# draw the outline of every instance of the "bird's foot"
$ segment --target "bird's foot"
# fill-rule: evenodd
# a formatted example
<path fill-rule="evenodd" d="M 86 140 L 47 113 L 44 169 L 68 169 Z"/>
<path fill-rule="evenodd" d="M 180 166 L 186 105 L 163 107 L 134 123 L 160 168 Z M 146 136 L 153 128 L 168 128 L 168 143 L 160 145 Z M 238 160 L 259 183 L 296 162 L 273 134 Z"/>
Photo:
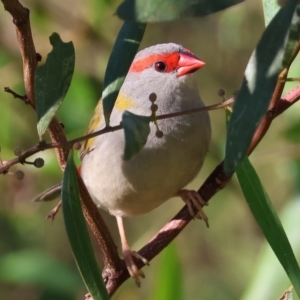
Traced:
<path fill-rule="evenodd" d="M 141 284 L 140 278 L 145 278 L 144 272 L 140 269 L 139 270 L 134 260 L 134 258 L 141 260 L 143 263 L 149 265 L 149 263 L 147 259 L 142 256 L 137 252 L 135 251 L 133 251 L 128 247 L 124 248 L 123 247 L 122 253 L 123 251 L 123 256 L 125 263 L 125 264 L 130 275 L 135 281 L 135 282 L 139 288 Z"/>
<path fill-rule="evenodd" d="M 122 252 L 126 267 L 131 277 L 134 279 L 137 286 L 140 286 L 141 282 L 140 283 L 140 278 L 145 278 L 145 276 L 142 270 L 139 270 L 135 262 L 134 263 L 134 258 L 141 260 L 143 263 L 149 265 L 148 260 L 135 251 L 132 251 L 128 244 L 125 233 L 124 225 L 122 216 L 116 216 L 117 223 L 122 245 Z"/>
<path fill-rule="evenodd" d="M 198 192 L 191 190 L 182 189 L 176 194 L 186 203 L 191 216 L 196 218 L 201 219 L 205 222 L 207 227 L 209 227 L 208 220 L 208 218 L 204 212 L 202 208 L 203 206 L 208 204 L 202 199 L 202 198 Z"/>

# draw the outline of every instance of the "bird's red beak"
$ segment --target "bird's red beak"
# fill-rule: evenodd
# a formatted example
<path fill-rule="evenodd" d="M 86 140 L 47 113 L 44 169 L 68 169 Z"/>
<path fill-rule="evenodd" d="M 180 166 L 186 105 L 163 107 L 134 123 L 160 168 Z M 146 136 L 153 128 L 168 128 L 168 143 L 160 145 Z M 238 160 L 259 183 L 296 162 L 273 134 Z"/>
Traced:
<path fill-rule="evenodd" d="M 180 58 L 178 62 L 178 66 L 177 71 L 178 76 L 181 76 L 194 72 L 205 65 L 205 62 L 202 61 L 192 54 L 193 53 L 187 52 L 180 52 Z"/>

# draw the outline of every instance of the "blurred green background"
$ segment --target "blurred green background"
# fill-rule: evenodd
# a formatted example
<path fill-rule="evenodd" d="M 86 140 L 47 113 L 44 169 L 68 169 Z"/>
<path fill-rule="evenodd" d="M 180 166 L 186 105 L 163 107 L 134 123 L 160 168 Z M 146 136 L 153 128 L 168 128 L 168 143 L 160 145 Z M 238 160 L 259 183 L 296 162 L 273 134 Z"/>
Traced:
<path fill-rule="evenodd" d="M 210 229 L 206 229 L 204 223 L 193 221 L 166 250 L 153 260 L 150 267 L 145 267 L 146 278 L 139 290 L 132 280 L 127 280 L 112 298 L 117 300 L 164 299 L 216 299 L 221 300 L 244 299 L 277 299 L 289 285 L 283 270 L 267 245 L 248 208 L 234 177 L 230 184 L 216 195 L 205 210 L 210 220 Z M 83 299 L 86 292 L 75 265 L 65 231 L 61 212 L 52 223 L 44 218 L 58 201 L 38 204 L 29 201 L 38 193 L 61 180 L 62 175 L 53 151 L 48 150 L 35 156 L 44 158 L 45 166 L 40 170 L 30 166 L 14 166 L 11 171 L 21 169 L 25 174 L 24 180 L 18 182 L 10 175 L 0 177 L 0 299 L 12 300 L 19 299 L 42 300 L 59 299 Z M 75 74 L 69 91 L 57 117 L 64 124 L 68 139 L 83 135 L 99 97 L 107 61 L 115 39 L 122 22 L 113 14 L 120 2 L 115 0 L 59 1 L 26 0 L 21 3 L 30 9 L 31 22 L 36 51 L 42 55 L 44 61 L 51 48 L 48 37 L 54 32 L 59 33 L 63 41 L 73 41 L 76 53 Z M 196 73 L 202 97 L 207 105 L 222 101 L 217 95 L 218 88 L 225 88 L 228 99 L 240 85 L 246 64 L 264 29 L 262 6 L 260 0 L 245 2 L 221 12 L 203 18 L 148 25 L 141 48 L 159 43 L 174 42 L 182 44 L 206 62 L 206 66 Z M 300 226 L 299 183 L 300 176 L 299 117 L 300 105 L 296 104 L 275 121 L 265 138 L 250 158 L 280 216 L 296 254 L 300 258 L 300 237 L 296 229 Z M 14 157 L 13 150 L 17 145 L 26 150 L 38 142 L 35 112 L 20 101 L 5 93 L 2 89 L 7 86 L 20 93 L 24 93 L 22 77 L 22 61 L 18 48 L 11 16 L 1 6 L 0 15 L 0 112 L 1 128 L 0 133 L 1 159 L 5 161 Z M 128 238 L 133 249 L 139 250 L 184 204 L 178 199 L 173 199 L 149 214 L 125 220 Z M 197 189 L 213 169 L 223 159 L 226 134 L 224 110 L 210 112 L 213 132 L 209 155 L 200 174 L 190 186 Z M 102 212 L 117 245 L 120 245 L 114 218 Z M 299 77 L 299 58 L 293 63 L 289 77 Z M 101 256 L 97 243 L 93 240 L 100 266 Z M 288 83 L 285 92 L 289 91 L 297 83 Z"/>

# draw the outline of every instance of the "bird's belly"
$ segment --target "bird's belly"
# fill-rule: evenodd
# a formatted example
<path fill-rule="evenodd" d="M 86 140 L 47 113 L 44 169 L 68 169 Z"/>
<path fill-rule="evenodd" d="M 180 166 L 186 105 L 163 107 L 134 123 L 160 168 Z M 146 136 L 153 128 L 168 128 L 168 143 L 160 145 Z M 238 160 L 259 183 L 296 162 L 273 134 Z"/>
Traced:
<path fill-rule="evenodd" d="M 204 157 L 207 151 L 210 132 L 200 132 L 196 129 L 195 131 L 184 133 L 180 137 L 167 134 L 161 139 L 155 138 L 155 130 L 151 130 L 147 143 L 143 149 L 128 161 L 122 159 L 124 148 L 124 143 L 123 132 L 113 132 L 98 138 L 98 146 L 82 161 L 82 177 L 94 201 L 98 207 L 107 210 L 114 215 L 121 215 L 126 216 L 142 214 L 149 212 L 173 196 L 196 176 L 202 165 Z M 203 136 L 200 140 L 198 135 Z M 108 151 L 108 148 L 113 150 Z"/>

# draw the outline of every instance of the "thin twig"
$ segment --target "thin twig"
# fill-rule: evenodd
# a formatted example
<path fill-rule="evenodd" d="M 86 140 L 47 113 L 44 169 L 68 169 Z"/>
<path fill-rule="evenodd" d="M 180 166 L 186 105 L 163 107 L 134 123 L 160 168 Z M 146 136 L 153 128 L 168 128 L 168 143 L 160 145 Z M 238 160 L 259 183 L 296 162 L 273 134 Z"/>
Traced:
<path fill-rule="evenodd" d="M 229 100 L 223 101 L 219 103 L 208 106 L 203 106 L 203 107 L 186 110 L 178 112 L 160 115 L 156 116 L 156 120 L 166 119 L 176 117 L 185 115 L 198 112 L 215 110 L 218 109 L 223 108 L 233 103 L 234 102 L 234 98 L 230 98 Z"/>
<path fill-rule="evenodd" d="M 29 10 L 21 5 L 18 0 L 1 0 L 6 10 L 12 15 L 14 24 L 16 25 L 16 33 L 20 50 L 21 52 L 23 63 L 23 70 L 24 82 L 26 94 L 33 108 L 35 107 L 34 79 L 37 62 L 40 61 L 40 55 L 36 53 L 32 37 L 29 16 Z M 81 194 L 81 198 L 84 204 L 84 206 L 95 210 L 93 211 L 85 211 L 85 216 L 90 227 L 96 236 L 103 236 L 103 244 L 100 245 L 100 249 L 105 249 L 102 251 L 109 249 L 113 243 L 113 241 L 107 229 L 100 226 L 98 222 L 94 222 L 95 219 L 101 220 L 104 223 L 98 210 L 92 206 L 93 202 L 90 197 L 85 197 L 84 202 Z M 58 120 L 54 117 L 49 126 L 48 131 L 53 144 L 59 145 L 65 143 L 67 140 L 64 132 Z M 64 170 L 69 152 L 69 147 L 56 147 L 56 153 L 58 161 L 62 170 Z M 42 140 L 38 145 L 28 151 L 27 154 L 37 153 L 33 150 L 41 151 L 43 147 L 48 149 L 53 147 L 43 145 Z M 103 254 L 109 257 L 111 262 L 117 261 L 119 258 L 115 251 L 108 251 Z M 26 158 L 24 155 L 4 164 L 8 168 L 14 161 Z M 114 266 L 109 266 L 114 269 L 118 269 L 120 264 L 118 263 Z M 87 202 L 90 202 L 91 206 L 86 206 Z M 86 216 L 88 215 L 93 217 L 91 218 Z M 91 225 L 89 222 L 92 220 Z"/>
<path fill-rule="evenodd" d="M 61 207 L 62 203 L 60 200 L 57 205 L 50 211 L 46 218 L 51 220 L 53 222 L 55 217 L 57 213 Z"/>
<path fill-rule="evenodd" d="M 41 151 L 56 148 L 62 148 L 71 149 L 75 143 L 81 142 L 109 132 L 113 132 L 119 130 L 123 128 L 121 124 L 119 125 L 106 127 L 102 129 L 86 135 L 68 141 L 64 141 L 55 143 L 47 143 L 43 141 L 38 144 L 27 151 L 26 151 L 21 155 L 15 158 L 5 162 L 0 169 L 0 174 L 4 174 L 14 165 L 18 163 L 24 163 L 25 159 Z M 176 117 L 197 112 L 210 110 L 214 110 L 225 107 L 233 103 L 234 99 L 232 97 L 231 99 L 212 105 L 199 108 L 192 109 L 178 112 L 156 116 L 156 119 L 160 120 L 163 119 Z M 11 91 L 11 94 L 15 96 L 17 94 Z"/>
<path fill-rule="evenodd" d="M 300 100 L 300 85 L 299 85 L 286 94 L 285 98 L 281 99 L 281 100 L 278 105 L 277 110 L 275 114 L 276 116 L 282 113 L 295 103 Z"/>
<path fill-rule="evenodd" d="M 21 100 L 26 104 L 31 104 L 31 103 L 28 98 L 27 95 L 20 95 L 15 92 L 8 87 L 4 87 L 4 91 L 13 95 L 14 98 L 17 98 Z"/>

